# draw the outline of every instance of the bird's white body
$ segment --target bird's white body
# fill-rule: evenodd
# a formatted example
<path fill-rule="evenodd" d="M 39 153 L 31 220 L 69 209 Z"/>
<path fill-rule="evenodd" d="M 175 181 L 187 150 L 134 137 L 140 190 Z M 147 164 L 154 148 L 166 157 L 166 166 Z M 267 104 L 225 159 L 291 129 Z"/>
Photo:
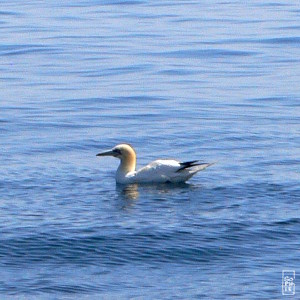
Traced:
<path fill-rule="evenodd" d="M 134 183 L 167 183 L 165 182 L 176 183 L 184 182 L 186 181 L 199 171 L 208 166 L 206 165 L 196 166 L 192 169 L 184 170 L 177 172 L 181 166 L 179 162 L 175 160 L 161 160 L 163 159 L 154 161 L 142 168 L 137 171 L 126 173 L 122 172 L 119 167 L 116 174 L 116 181 L 123 184 Z"/>
<path fill-rule="evenodd" d="M 97 156 L 113 156 L 119 158 L 121 161 L 116 174 L 116 182 L 121 184 L 142 183 L 181 183 L 186 181 L 199 171 L 203 170 L 213 164 L 207 163 L 200 163 L 196 161 L 182 163 L 176 160 L 169 159 L 165 160 L 162 159 L 154 161 L 137 171 L 135 170 L 136 162 L 136 155 L 134 150 L 129 144 L 119 144 L 111 150 L 97 154 Z"/>

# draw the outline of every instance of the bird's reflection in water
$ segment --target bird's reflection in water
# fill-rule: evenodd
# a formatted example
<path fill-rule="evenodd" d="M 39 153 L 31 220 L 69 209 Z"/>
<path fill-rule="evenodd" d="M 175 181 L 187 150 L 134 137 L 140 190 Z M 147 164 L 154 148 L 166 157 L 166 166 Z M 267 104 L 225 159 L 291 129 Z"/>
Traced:
<path fill-rule="evenodd" d="M 192 185 L 187 183 L 162 183 L 150 186 L 152 185 L 147 185 L 144 187 L 147 192 L 151 194 L 171 194 L 175 193 L 177 194 L 182 192 L 186 192 L 186 190 L 192 187 Z"/>
<path fill-rule="evenodd" d="M 117 184 L 116 186 L 117 198 L 117 205 L 120 206 L 121 204 L 121 208 L 127 210 L 133 208 L 139 197 L 138 184 L 122 185 Z"/>
<path fill-rule="evenodd" d="M 123 199 L 124 200 L 138 200 L 140 196 L 140 194 L 144 194 L 156 196 L 164 194 L 170 194 L 174 193 L 176 194 L 180 193 L 184 193 L 188 190 L 194 187 L 192 184 L 183 183 L 177 184 L 167 183 L 163 183 L 165 184 L 145 184 L 141 185 L 137 184 L 121 185 L 117 184 L 116 186 L 116 190 L 118 194 L 119 198 Z"/>
<path fill-rule="evenodd" d="M 117 183 L 116 189 L 120 197 L 130 200 L 137 200 L 139 196 L 138 185 L 139 184 L 135 184 L 123 185 L 118 185 Z"/>

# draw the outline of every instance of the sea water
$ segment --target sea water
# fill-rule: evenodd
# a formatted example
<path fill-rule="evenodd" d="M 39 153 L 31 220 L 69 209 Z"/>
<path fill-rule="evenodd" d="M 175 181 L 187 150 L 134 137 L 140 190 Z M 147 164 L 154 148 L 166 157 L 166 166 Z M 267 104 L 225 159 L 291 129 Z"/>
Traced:
<path fill-rule="evenodd" d="M 166 1 L 87 0 L 69 1 L 13 1 L 1 2 L 0 13 L 0 163 L 0 299 L 222 299 L 280 299 L 282 291 L 282 270 L 300 271 L 299 245 L 300 157 L 300 8 L 297 1 Z M 119 161 L 112 158 L 97 158 L 96 154 L 121 142 L 131 143 L 137 151 L 139 167 L 157 158 L 175 158 L 184 161 L 199 159 L 204 162 L 218 162 L 183 185 L 116 186 L 114 176 Z"/>

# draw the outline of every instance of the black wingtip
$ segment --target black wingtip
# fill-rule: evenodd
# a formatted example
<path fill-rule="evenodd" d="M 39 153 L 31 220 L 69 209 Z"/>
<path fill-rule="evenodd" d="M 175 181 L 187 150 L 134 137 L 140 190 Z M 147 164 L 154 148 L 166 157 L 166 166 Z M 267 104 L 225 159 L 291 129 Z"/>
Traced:
<path fill-rule="evenodd" d="M 193 160 L 195 161 L 181 162 L 179 163 L 181 167 L 175 172 L 179 172 L 179 171 L 195 166 L 203 164 L 198 162 L 200 161 L 198 160 Z"/>

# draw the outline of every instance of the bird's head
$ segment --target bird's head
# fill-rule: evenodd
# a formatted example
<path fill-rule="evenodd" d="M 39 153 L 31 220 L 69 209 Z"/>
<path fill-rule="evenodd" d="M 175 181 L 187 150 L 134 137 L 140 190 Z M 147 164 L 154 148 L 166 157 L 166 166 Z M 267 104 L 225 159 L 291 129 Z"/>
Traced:
<path fill-rule="evenodd" d="M 112 156 L 118 158 L 123 161 L 131 161 L 136 160 L 136 155 L 135 151 L 131 145 L 127 144 L 119 144 L 110 150 L 99 153 L 95 156 Z"/>
<path fill-rule="evenodd" d="M 132 146 L 128 144 L 119 144 L 110 150 L 103 152 L 97 154 L 96 156 L 112 156 L 120 159 L 121 163 L 119 169 L 121 172 L 126 173 L 134 171 L 136 166 L 136 153 Z"/>

